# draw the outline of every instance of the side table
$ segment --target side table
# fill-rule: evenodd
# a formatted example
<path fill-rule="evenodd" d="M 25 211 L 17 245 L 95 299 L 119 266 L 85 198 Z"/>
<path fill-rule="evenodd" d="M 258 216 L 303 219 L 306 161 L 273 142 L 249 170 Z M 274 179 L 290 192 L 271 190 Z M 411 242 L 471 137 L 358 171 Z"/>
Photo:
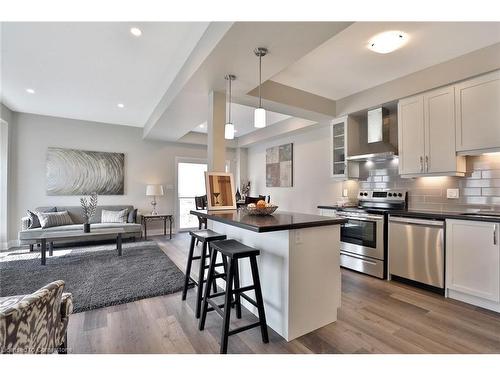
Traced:
<path fill-rule="evenodd" d="M 144 239 L 147 240 L 147 225 L 148 221 L 162 220 L 164 225 L 164 235 L 167 235 L 166 231 L 167 219 L 169 223 L 169 238 L 172 239 L 172 229 L 173 215 L 171 214 L 160 214 L 154 215 L 150 214 L 146 214 L 141 216 L 141 224 L 144 229 Z"/>

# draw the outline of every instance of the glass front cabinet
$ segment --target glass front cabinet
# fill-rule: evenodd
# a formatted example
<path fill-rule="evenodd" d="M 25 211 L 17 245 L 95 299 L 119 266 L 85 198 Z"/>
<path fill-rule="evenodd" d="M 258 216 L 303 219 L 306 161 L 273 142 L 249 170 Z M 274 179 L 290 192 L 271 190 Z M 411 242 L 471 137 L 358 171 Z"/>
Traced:
<path fill-rule="evenodd" d="M 333 120 L 331 123 L 330 157 L 331 161 L 330 166 L 330 174 L 332 178 L 342 180 L 351 179 L 355 179 L 359 177 L 359 170 L 357 162 L 349 162 L 346 158 L 348 154 L 348 139 L 349 127 L 351 120 L 348 115 Z"/>

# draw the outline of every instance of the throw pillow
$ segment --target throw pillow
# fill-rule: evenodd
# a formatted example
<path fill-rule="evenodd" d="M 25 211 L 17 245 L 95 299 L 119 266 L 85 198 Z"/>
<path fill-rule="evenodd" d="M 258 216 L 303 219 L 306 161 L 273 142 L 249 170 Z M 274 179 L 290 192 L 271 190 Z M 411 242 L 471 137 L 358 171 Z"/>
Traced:
<path fill-rule="evenodd" d="M 27 210 L 27 213 L 30 218 L 30 223 L 28 227 L 28 229 L 39 228 L 41 227 L 40 222 L 37 215 L 37 212 L 29 210 Z M 46 209 L 45 210 L 41 212 L 56 212 L 56 208 L 54 207 Z"/>
<path fill-rule="evenodd" d="M 126 223 L 128 218 L 128 209 L 124 209 L 120 211 L 114 211 L 102 210 L 101 219 L 101 223 Z"/>
<path fill-rule="evenodd" d="M 128 218 L 127 222 L 130 223 L 136 223 L 137 221 L 137 215 L 138 209 L 134 209 L 128 212 Z"/>
<path fill-rule="evenodd" d="M 37 212 L 37 215 L 42 228 L 46 228 L 53 227 L 57 226 L 70 225 L 74 224 L 68 212 L 69 211 L 62 211 L 60 212 Z"/>

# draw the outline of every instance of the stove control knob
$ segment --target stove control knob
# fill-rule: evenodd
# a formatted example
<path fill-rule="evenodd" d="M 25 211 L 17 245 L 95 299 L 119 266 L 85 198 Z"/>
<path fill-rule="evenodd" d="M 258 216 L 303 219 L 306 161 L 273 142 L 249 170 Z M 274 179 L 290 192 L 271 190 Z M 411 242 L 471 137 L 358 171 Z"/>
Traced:
<path fill-rule="evenodd" d="M 392 197 L 393 194 L 392 193 L 388 193 L 388 196 L 391 197 Z"/>
<path fill-rule="evenodd" d="M 398 193 L 398 196 L 401 197 L 403 196 L 402 193 Z"/>
<path fill-rule="evenodd" d="M 363 192 L 360 192 L 359 195 L 362 196 L 363 196 Z"/>
<path fill-rule="evenodd" d="M 364 196 L 368 196 L 368 193 L 366 192 L 365 191 Z"/>

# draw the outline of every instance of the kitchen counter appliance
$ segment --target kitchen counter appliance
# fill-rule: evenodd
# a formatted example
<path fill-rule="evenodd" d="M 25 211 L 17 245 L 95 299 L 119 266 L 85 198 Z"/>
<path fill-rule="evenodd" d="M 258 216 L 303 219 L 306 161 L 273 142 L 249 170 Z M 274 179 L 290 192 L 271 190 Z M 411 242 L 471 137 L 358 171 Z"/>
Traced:
<path fill-rule="evenodd" d="M 410 281 L 440 293 L 444 294 L 444 220 L 429 220 L 404 217 L 389 217 L 389 270 L 390 278 L 402 278 L 402 281 Z"/>
<path fill-rule="evenodd" d="M 341 226 L 340 266 L 380 278 L 387 278 L 387 225 L 388 213 L 392 210 L 400 211 L 407 208 L 407 192 L 400 190 L 374 191 L 363 190 L 358 193 L 358 206 L 354 208 L 339 208 L 336 215 L 347 219 L 347 223 Z"/>

